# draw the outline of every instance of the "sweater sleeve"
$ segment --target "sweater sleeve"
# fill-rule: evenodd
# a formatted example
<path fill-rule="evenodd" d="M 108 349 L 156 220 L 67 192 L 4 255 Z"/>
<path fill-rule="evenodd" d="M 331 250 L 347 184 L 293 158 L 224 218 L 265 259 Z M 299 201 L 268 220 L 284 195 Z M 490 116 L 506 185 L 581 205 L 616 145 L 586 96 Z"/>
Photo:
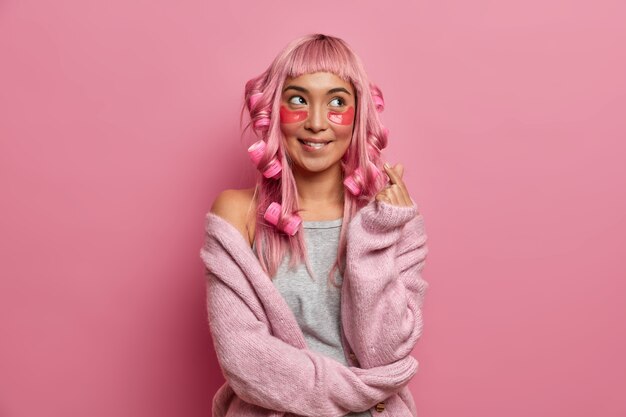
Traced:
<path fill-rule="evenodd" d="M 409 382 L 417 370 L 417 362 L 412 356 L 384 366 L 367 369 L 346 366 L 329 357 L 307 349 L 299 349 L 272 335 L 267 324 L 257 318 L 252 310 L 248 308 L 246 299 L 207 270 L 207 302 L 210 328 L 218 359 L 225 378 L 236 394 L 244 401 L 264 408 L 306 416 L 330 417 L 344 415 L 352 411 L 364 411 L 397 392 Z"/>
<path fill-rule="evenodd" d="M 342 305 L 342 319 L 346 337 L 361 366 L 367 369 L 395 362 L 409 356 L 421 335 L 423 326 L 421 308 L 428 283 L 423 279 L 421 274 L 428 251 L 423 218 L 414 202 L 414 206 L 397 206 L 381 201 L 374 200 L 360 210 L 349 225 L 347 240 L 346 269 L 344 275 L 344 293 Z"/>

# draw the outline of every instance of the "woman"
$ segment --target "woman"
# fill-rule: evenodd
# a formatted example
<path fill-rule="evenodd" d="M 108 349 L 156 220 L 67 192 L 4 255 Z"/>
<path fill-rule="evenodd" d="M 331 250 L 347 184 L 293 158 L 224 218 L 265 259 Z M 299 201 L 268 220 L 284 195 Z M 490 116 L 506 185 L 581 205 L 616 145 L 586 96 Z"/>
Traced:
<path fill-rule="evenodd" d="M 416 362 L 409 354 L 421 333 L 421 303 L 427 284 L 420 276 L 427 251 L 422 219 L 402 180 L 403 166 L 382 164 L 380 152 L 387 144 L 388 131 L 381 124 L 377 113 L 385 108 L 381 91 L 369 82 L 358 57 L 342 39 L 315 33 L 293 41 L 278 55 L 266 72 L 246 83 L 245 96 L 251 124 L 260 139 L 247 150 L 259 171 L 256 188 L 224 191 L 215 200 L 207 217 L 207 242 L 202 252 L 209 274 L 208 297 L 209 320 L 218 358 L 227 382 L 214 398 L 213 415 L 271 415 L 264 412 L 310 415 L 391 416 L 417 416 L 413 402 L 406 385 L 416 370 Z M 230 238 L 235 229 L 256 257 L 256 269 L 239 240 Z M 298 330 L 289 334 L 280 331 L 279 326 L 295 318 Z M 224 311 L 239 302 L 238 316 L 248 316 L 247 322 Z M 260 274 L 270 278 L 273 288 L 267 288 Z M 238 328 L 256 329 L 254 337 Z M 223 263 L 234 257 L 230 270 Z"/>

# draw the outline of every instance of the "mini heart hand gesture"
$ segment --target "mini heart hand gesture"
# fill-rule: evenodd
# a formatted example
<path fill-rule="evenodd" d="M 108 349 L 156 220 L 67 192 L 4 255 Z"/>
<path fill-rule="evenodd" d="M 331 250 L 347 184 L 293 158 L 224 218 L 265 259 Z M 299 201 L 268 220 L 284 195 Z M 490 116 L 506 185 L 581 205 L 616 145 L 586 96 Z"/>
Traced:
<path fill-rule="evenodd" d="M 379 192 L 374 198 L 378 201 L 384 201 L 387 203 L 398 206 L 413 206 L 414 204 L 402 179 L 404 167 L 399 163 L 392 167 L 387 163 L 385 163 L 384 167 L 387 174 L 390 179 L 390 183 Z"/>

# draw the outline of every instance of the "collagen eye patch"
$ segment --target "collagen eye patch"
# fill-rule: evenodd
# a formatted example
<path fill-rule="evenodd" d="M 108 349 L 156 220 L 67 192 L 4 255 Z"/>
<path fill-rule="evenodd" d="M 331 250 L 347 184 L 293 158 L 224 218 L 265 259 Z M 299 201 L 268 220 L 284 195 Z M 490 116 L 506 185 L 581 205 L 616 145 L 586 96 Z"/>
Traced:
<path fill-rule="evenodd" d="M 281 123 L 295 123 L 303 121 L 308 117 L 308 111 L 304 110 L 292 111 L 288 109 L 284 106 L 280 106 L 280 119 Z"/>
<path fill-rule="evenodd" d="M 290 110 L 285 106 L 280 106 L 280 119 L 281 123 L 295 123 L 303 121 L 308 117 L 308 111 L 304 110 L 298 110 L 294 111 Z M 343 125 L 349 125 L 353 122 L 354 116 L 354 107 L 350 106 L 345 112 L 336 112 L 332 111 L 328 112 L 327 116 L 330 121 L 336 124 Z"/>
<path fill-rule="evenodd" d="M 345 112 L 328 112 L 328 118 L 331 122 L 342 125 L 349 125 L 353 122 L 354 116 L 354 109 L 351 105 Z"/>

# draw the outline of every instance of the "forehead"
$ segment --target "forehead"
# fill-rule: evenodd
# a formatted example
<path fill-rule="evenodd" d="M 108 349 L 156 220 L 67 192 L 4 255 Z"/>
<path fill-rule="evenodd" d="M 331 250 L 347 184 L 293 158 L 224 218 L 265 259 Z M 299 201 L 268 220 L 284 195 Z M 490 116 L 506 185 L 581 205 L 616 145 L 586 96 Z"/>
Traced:
<path fill-rule="evenodd" d="M 297 77 L 287 77 L 285 81 L 285 86 L 294 85 L 305 87 L 309 91 L 314 92 L 325 93 L 329 90 L 336 87 L 344 87 L 353 94 L 353 89 L 351 83 L 343 80 L 335 74 L 327 72 L 316 72 L 314 73 L 304 74 Z"/>

